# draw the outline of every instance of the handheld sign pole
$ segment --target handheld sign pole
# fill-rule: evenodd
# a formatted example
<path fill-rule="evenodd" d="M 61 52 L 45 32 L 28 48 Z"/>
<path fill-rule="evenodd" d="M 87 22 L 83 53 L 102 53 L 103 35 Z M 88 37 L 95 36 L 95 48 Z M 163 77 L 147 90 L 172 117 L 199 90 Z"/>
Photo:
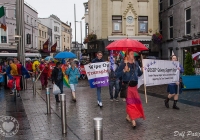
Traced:
<path fill-rule="evenodd" d="M 144 76 L 144 86 L 145 96 L 146 104 L 147 102 L 147 95 L 146 88 L 145 75 Z M 142 68 L 144 71 L 143 66 L 143 55 L 141 54 L 142 67 Z"/>

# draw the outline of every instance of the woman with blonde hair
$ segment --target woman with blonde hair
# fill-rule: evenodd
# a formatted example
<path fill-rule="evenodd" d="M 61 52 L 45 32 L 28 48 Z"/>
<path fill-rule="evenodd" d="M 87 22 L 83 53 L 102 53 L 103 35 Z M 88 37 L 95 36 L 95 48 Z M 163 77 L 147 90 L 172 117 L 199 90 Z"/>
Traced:
<path fill-rule="evenodd" d="M 145 117 L 143 109 L 141 100 L 139 95 L 138 92 L 137 86 L 138 82 L 138 77 L 142 75 L 142 70 L 141 70 L 137 61 L 135 61 L 134 54 L 135 53 L 131 50 L 128 50 L 127 52 L 126 59 L 125 57 L 124 62 L 121 63 L 117 71 L 117 77 L 122 77 L 122 81 L 126 88 L 126 110 L 127 113 L 126 120 L 132 123 L 132 127 L 135 128 L 136 128 L 136 119 L 141 118 L 145 119 Z"/>
<path fill-rule="evenodd" d="M 72 93 L 72 101 L 75 102 L 76 102 L 76 92 L 75 94 L 76 90 L 76 87 L 78 83 L 78 78 L 80 77 L 80 73 L 78 69 L 79 68 L 74 67 L 77 65 L 73 62 L 71 62 L 71 67 L 67 69 L 66 73 L 69 77 L 69 83 Z"/>

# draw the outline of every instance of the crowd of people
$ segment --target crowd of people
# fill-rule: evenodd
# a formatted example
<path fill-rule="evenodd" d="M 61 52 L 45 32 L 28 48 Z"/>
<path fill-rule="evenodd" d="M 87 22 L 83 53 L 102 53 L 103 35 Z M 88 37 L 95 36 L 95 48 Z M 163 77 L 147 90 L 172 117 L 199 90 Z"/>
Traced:
<path fill-rule="evenodd" d="M 48 80 L 51 80 L 53 84 L 56 84 L 60 89 L 62 95 L 63 93 L 63 78 L 66 74 L 69 79 L 69 85 L 71 90 L 72 100 L 74 102 L 76 102 L 76 89 L 80 75 L 81 75 L 80 70 L 76 64 L 72 59 L 66 60 L 64 64 L 60 62 L 56 62 L 56 63 L 51 60 L 45 61 L 47 60 L 41 59 L 40 61 L 37 59 L 33 61 L 29 60 L 26 63 L 25 68 L 17 58 L 13 58 L 4 63 L 1 67 L 0 75 L 4 75 L 4 82 L 5 88 L 7 84 L 11 91 L 10 95 L 13 95 L 13 89 L 16 88 L 17 92 L 17 96 L 20 97 L 20 91 L 22 87 L 21 81 L 22 77 L 27 78 L 34 77 L 37 79 L 38 75 L 39 75 L 43 91 L 48 85 Z M 110 101 L 112 102 L 115 100 L 117 103 L 119 101 L 118 96 L 124 100 L 122 101 L 126 101 L 126 120 L 131 123 L 133 128 L 137 127 L 136 126 L 136 119 L 141 118 L 145 119 L 142 103 L 139 95 L 137 86 L 138 82 L 138 77 L 143 74 L 143 69 L 140 61 L 136 60 L 134 56 L 134 52 L 132 50 L 128 50 L 124 58 L 120 60 L 118 58 L 114 58 L 114 63 L 111 70 L 110 56 L 107 60 L 103 61 L 103 52 L 97 52 L 97 58 L 93 59 L 91 63 L 96 63 L 108 61 L 109 63 L 108 71 L 109 77 L 109 87 Z M 170 98 L 174 97 L 174 102 L 173 109 L 179 109 L 176 104 L 178 100 L 177 87 L 180 83 L 169 84 L 167 91 L 170 93 L 165 101 L 165 106 L 169 109 L 169 102 Z M 97 103 L 100 108 L 104 107 L 103 106 L 101 95 L 101 86 L 96 88 L 97 99 Z M 55 63 L 55 66 L 52 71 L 51 71 L 49 66 L 51 63 Z M 55 95 L 56 102 L 59 103 L 59 95 Z M 172 56 L 172 61 L 177 61 L 176 56 Z M 182 74 L 183 70 L 182 65 L 178 69 Z M 7 77 L 9 78 L 8 82 L 6 81 Z M 112 94 L 114 90 L 114 95 Z"/>

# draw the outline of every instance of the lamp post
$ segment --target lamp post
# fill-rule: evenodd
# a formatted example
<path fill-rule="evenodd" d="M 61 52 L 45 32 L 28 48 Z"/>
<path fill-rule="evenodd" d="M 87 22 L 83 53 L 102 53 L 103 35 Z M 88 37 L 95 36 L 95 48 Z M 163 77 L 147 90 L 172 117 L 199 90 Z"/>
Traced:
<path fill-rule="evenodd" d="M 80 27 L 81 39 L 81 51 L 82 49 L 82 21 L 75 21 L 80 23 Z"/>

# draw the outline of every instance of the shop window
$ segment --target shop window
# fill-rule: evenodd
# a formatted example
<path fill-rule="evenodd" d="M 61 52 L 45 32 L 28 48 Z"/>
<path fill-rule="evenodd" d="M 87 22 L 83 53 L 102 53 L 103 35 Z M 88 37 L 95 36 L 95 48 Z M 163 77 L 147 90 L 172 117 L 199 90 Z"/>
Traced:
<path fill-rule="evenodd" d="M 173 4 L 173 0 L 169 0 L 169 6 L 172 6 Z"/>
<path fill-rule="evenodd" d="M 1 32 L 1 43 L 7 43 L 7 33 L 8 32 L 4 31 L 4 29 L 0 28 Z"/>
<path fill-rule="evenodd" d="M 169 38 L 172 39 L 173 39 L 173 16 L 170 16 L 169 19 Z"/>
<path fill-rule="evenodd" d="M 146 16 L 142 16 L 138 17 L 138 23 L 139 29 L 139 33 L 148 33 L 148 17 Z"/>
<path fill-rule="evenodd" d="M 191 32 L 191 8 L 189 8 L 185 10 L 185 27 L 186 35 L 190 34 Z"/>
<path fill-rule="evenodd" d="M 160 0 L 159 7 L 161 12 L 163 9 L 163 0 Z"/>
<path fill-rule="evenodd" d="M 122 33 L 122 16 L 112 16 L 112 22 L 113 26 L 112 24 L 113 28 L 112 32 L 115 33 Z"/>
<path fill-rule="evenodd" d="M 162 33 L 162 21 L 160 21 L 159 24 L 159 31 L 161 35 Z"/>

